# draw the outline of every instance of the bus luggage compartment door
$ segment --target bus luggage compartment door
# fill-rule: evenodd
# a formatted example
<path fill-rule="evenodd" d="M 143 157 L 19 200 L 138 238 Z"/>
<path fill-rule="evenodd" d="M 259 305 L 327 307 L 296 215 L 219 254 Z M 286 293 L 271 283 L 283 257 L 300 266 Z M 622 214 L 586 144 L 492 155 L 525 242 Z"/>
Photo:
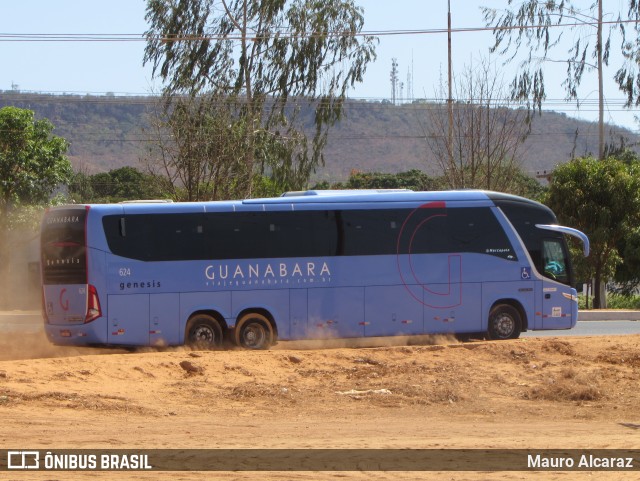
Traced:
<path fill-rule="evenodd" d="M 308 289 L 308 329 L 310 338 L 359 337 L 367 335 L 364 314 L 364 287 L 338 287 L 336 288 L 316 288 Z"/>
<path fill-rule="evenodd" d="M 307 310 L 307 289 L 291 289 L 290 292 L 289 306 L 290 316 L 290 331 L 288 334 L 290 340 L 303 339 L 307 338 L 309 334 L 308 332 L 307 319 L 308 315 Z"/>
<path fill-rule="evenodd" d="M 409 294 L 405 286 L 372 286 L 366 288 L 366 295 L 365 318 L 367 322 L 366 331 L 366 336 L 380 336 L 422 334 L 424 329 L 423 312 L 423 304 L 415 301 Z"/>
<path fill-rule="evenodd" d="M 134 294 L 130 295 L 108 295 L 108 343 L 120 345 L 149 345 L 149 294 Z"/>
<path fill-rule="evenodd" d="M 165 293 L 161 294 L 151 294 L 149 306 L 150 311 L 149 318 L 150 323 L 149 328 L 149 345 L 157 347 L 164 347 L 170 345 L 175 345 L 179 343 L 180 332 L 180 326 L 178 320 L 180 315 L 179 310 L 179 294 L 175 293 Z"/>

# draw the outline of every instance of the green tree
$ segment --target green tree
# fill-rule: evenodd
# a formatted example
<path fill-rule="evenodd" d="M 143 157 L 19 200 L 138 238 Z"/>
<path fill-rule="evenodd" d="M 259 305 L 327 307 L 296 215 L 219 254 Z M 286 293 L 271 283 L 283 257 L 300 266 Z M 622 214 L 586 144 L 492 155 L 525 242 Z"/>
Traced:
<path fill-rule="evenodd" d="M 626 236 L 619 242 L 617 248 L 621 258 L 621 262 L 617 265 L 614 278 L 620 286 L 620 292 L 627 295 L 632 293 L 640 283 L 640 228 L 636 227 Z"/>
<path fill-rule="evenodd" d="M 68 144 L 63 138 L 52 135 L 53 127 L 52 123 L 46 119 L 35 120 L 33 111 L 14 107 L 5 107 L 0 110 L 0 218 L 0 222 L 6 223 L 13 208 L 25 204 L 45 203 L 59 185 L 67 183 L 71 175 L 71 166 L 66 156 Z"/>
<path fill-rule="evenodd" d="M 352 172 L 345 186 L 348 189 L 408 189 L 418 191 L 438 190 L 438 185 L 435 179 L 416 169 L 413 169 L 408 171 L 395 174 L 385 173 L 376 173 Z"/>
<path fill-rule="evenodd" d="M 311 189 L 334 189 L 338 190 L 349 189 L 409 189 L 415 191 L 439 190 L 440 186 L 439 181 L 416 169 L 398 173 L 362 172 L 355 170 L 352 171 L 349 178 L 346 183 L 339 182 L 331 184 L 327 181 L 322 181 L 314 185 Z"/>
<path fill-rule="evenodd" d="M 508 0 L 509 8 L 500 11 L 490 8 L 482 7 L 486 25 L 494 28 L 495 43 L 491 50 L 507 56 L 507 62 L 514 60 L 519 50 L 524 49 L 526 55 L 511 85 L 511 94 L 514 99 L 531 101 L 539 111 L 546 96 L 544 72 L 544 62 L 565 62 L 567 67 L 567 76 L 563 83 L 567 99 L 579 102 L 578 89 L 586 72 L 596 71 L 598 80 L 599 112 L 599 143 L 598 158 L 604 158 L 605 141 L 604 122 L 604 69 L 609 63 L 612 36 L 615 31 L 620 33 L 623 63 L 613 76 L 622 91 L 628 94 L 628 105 L 640 103 L 640 75 L 637 68 L 640 61 L 640 43 L 638 35 L 633 39 L 627 40 L 625 21 L 636 21 L 634 28 L 636 35 L 640 30 L 637 22 L 640 18 L 640 3 L 635 0 L 628 0 L 627 12 L 603 15 L 603 0 L 598 0 L 583 8 L 576 7 L 573 2 L 565 0 L 553 1 L 526 0 L 515 7 L 515 0 Z M 566 29 L 573 31 L 574 35 L 565 57 L 559 60 L 551 56 L 551 51 L 557 51 L 563 45 L 562 36 Z M 564 23 L 568 24 L 563 28 L 558 28 Z M 608 26 L 602 23 L 606 18 Z M 605 27 L 608 31 L 605 39 Z"/>
<path fill-rule="evenodd" d="M 69 184 L 69 195 L 74 202 L 87 203 L 102 203 L 117 202 L 129 200 L 162 198 L 168 196 L 162 192 L 155 177 L 144 173 L 132 167 L 127 166 L 104 173 L 89 175 L 82 172 L 75 172 Z"/>
<path fill-rule="evenodd" d="M 617 249 L 621 259 L 619 263 L 616 267 L 614 278 L 619 287 L 619 291 L 624 294 L 631 294 L 637 287 L 640 283 L 640 227 L 636 226 L 632 231 L 618 242 Z M 626 146 L 624 140 L 618 145 L 608 145 L 606 151 L 608 157 L 613 157 L 630 166 L 633 164 L 640 165 L 640 155 Z"/>
<path fill-rule="evenodd" d="M 362 80 L 367 64 L 375 58 L 373 37 L 360 35 L 363 25 L 363 11 L 350 0 L 222 0 L 221 5 L 215 0 L 148 0 L 146 18 L 149 23 L 144 61 L 152 65 L 154 74 L 165 82 L 165 97 L 170 105 L 177 94 L 195 96 L 207 92 L 227 100 L 229 111 L 241 121 L 243 138 L 241 155 L 242 171 L 236 180 L 247 197 L 251 195 L 256 174 L 268 173 L 278 183 L 290 188 L 302 188 L 316 167 L 323 164 L 322 151 L 327 139 L 327 129 L 341 117 L 347 90 Z M 296 125 L 300 102 L 311 102 L 315 110 L 315 126 L 313 138 L 310 142 L 301 126 Z"/>
<path fill-rule="evenodd" d="M 599 308 L 605 306 L 599 285 L 613 276 L 616 265 L 620 262 L 619 243 L 631 234 L 640 221 L 640 166 L 636 163 L 629 164 L 613 158 L 607 158 L 600 161 L 588 157 L 575 159 L 554 169 L 548 197 L 548 204 L 557 214 L 561 223 L 581 230 L 588 235 L 591 243 L 591 254 L 577 263 L 578 273 L 583 280 L 594 279 L 596 288 L 594 307 Z"/>
<path fill-rule="evenodd" d="M 33 111 L 9 106 L 0 109 L 0 283 L 6 282 L 10 277 L 8 273 L 9 266 L 8 259 L 15 246 L 10 244 L 10 231 L 27 220 L 31 221 L 35 218 L 33 206 L 47 203 L 57 187 L 67 182 L 71 174 L 71 166 L 65 155 L 68 147 L 67 143 L 63 138 L 52 135 L 53 125 L 46 119 L 35 120 Z M 6 307 L 9 297 L 9 286 L 0 284 L 0 306 Z"/>

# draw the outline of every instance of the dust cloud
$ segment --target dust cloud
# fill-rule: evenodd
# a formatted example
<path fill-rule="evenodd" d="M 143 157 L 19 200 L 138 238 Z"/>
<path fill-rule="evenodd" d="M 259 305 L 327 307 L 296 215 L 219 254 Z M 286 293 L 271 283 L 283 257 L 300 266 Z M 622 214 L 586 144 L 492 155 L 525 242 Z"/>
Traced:
<path fill-rule="evenodd" d="M 0 331 L 0 361 L 13 360 L 21 360 L 47 358 L 68 357 L 88 355 L 119 353 L 128 352 L 121 349 L 103 349 L 87 347 L 72 347 L 56 346 L 50 343 L 43 332 L 33 333 L 12 332 Z"/>
<path fill-rule="evenodd" d="M 409 335 L 382 337 L 358 338 L 334 338 L 288 341 L 282 341 L 272 348 L 278 350 L 305 350 L 354 348 L 352 349 L 385 347 L 442 345 L 457 344 L 459 341 L 451 334 L 438 334 L 436 335 Z"/>

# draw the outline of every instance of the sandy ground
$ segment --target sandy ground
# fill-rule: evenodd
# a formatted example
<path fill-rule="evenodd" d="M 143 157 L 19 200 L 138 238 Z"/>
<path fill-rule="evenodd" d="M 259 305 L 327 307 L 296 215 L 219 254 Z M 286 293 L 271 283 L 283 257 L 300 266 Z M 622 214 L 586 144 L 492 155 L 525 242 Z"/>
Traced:
<path fill-rule="evenodd" d="M 640 336 L 523 339 L 514 341 L 458 343 L 451 339 L 407 339 L 376 340 L 377 347 L 362 347 L 354 343 L 283 343 L 266 352 L 227 351 L 205 352 L 182 349 L 128 353 L 124 351 L 53 347 L 38 333 L 17 338 L 6 334 L 0 341 L 0 449 L 183 448 L 519 448 L 536 449 L 605 448 L 640 449 Z M 84 473 L 80 472 L 0 473 L 0 479 L 32 480 L 129 479 L 317 480 L 480 479 L 639 479 L 640 473 L 600 472 L 272 472 Z"/>

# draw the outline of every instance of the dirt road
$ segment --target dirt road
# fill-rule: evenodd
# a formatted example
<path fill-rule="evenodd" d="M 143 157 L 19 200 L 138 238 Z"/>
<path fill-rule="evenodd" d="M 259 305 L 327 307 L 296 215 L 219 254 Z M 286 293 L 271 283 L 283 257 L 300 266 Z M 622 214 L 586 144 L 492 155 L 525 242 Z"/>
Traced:
<path fill-rule="evenodd" d="M 38 334 L 0 342 L 0 449 L 199 448 L 510 448 L 544 449 L 601 448 L 640 449 L 640 336 L 605 338 L 522 339 L 514 341 L 457 343 L 448 338 L 420 340 L 423 345 L 396 345 L 362 348 L 332 344 L 329 348 L 313 343 L 292 345 L 284 343 L 267 352 L 226 351 L 200 352 L 178 349 L 161 352 L 136 352 L 61 348 L 48 345 Z M 638 479 L 640 473 L 600 472 L 368 472 L 82 473 L 78 472 L 11 474 L 0 479 L 78 480 L 83 479 L 185 479 L 264 480 L 518 479 Z"/>

